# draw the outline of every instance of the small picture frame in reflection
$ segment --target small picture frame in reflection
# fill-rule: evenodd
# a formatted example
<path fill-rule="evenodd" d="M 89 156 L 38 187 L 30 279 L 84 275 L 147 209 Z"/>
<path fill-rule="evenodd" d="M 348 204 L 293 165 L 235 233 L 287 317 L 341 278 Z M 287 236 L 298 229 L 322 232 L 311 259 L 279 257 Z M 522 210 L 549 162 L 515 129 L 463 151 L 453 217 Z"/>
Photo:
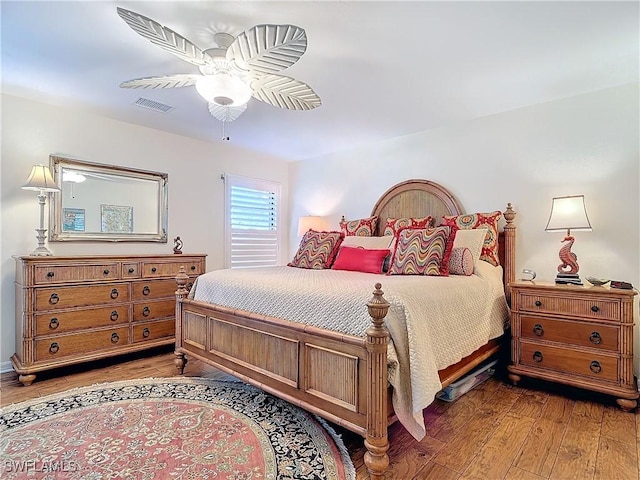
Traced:
<path fill-rule="evenodd" d="M 63 231 L 72 232 L 81 232 L 85 231 L 85 210 L 77 208 L 64 208 L 62 214 L 62 226 Z"/>
<path fill-rule="evenodd" d="M 101 232 L 106 233 L 133 233 L 133 206 L 127 206 L 109 205 L 101 204 Z"/>

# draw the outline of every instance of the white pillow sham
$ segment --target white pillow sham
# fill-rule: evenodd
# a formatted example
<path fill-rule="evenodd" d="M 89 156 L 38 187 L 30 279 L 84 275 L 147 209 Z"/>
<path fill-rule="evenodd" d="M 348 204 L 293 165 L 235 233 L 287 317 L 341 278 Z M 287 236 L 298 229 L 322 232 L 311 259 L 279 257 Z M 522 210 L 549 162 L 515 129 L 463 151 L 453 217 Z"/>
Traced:
<path fill-rule="evenodd" d="M 486 234 L 486 228 L 479 228 L 477 229 L 461 229 L 457 230 L 454 240 L 453 248 L 468 248 L 473 256 L 474 266 L 474 270 L 476 270 L 480 257 Z"/>
<path fill-rule="evenodd" d="M 344 240 L 342 241 L 341 246 L 357 247 L 367 249 L 391 249 L 391 245 L 394 240 L 394 236 L 383 236 L 379 237 L 373 236 L 345 236 Z"/>

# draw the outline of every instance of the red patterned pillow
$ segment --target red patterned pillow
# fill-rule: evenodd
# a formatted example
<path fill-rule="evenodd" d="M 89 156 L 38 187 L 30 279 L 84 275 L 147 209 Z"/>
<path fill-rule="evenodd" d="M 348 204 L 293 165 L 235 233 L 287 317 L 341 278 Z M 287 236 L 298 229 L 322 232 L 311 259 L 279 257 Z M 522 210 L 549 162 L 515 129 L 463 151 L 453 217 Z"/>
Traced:
<path fill-rule="evenodd" d="M 451 253 L 448 265 L 450 275 L 462 275 L 469 276 L 473 274 L 474 268 L 474 259 L 471 250 L 465 247 L 454 247 L 451 251 Z"/>
<path fill-rule="evenodd" d="M 294 267 L 312 269 L 319 269 L 330 268 L 336 255 L 344 236 L 341 232 L 332 231 L 330 232 L 320 232 L 309 229 L 302 239 L 298 250 L 293 259 L 288 265 Z"/>
<path fill-rule="evenodd" d="M 446 226 L 422 229 L 403 228 L 398 232 L 395 250 L 391 262 L 388 274 L 404 274 L 448 276 L 448 265 L 453 241 L 449 241 L 451 228 Z"/>
<path fill-rule="evenodd" d="M 432 227 L 433 219 L 430 215 L 425 217 L 417 217 L 387 218 L 383 235 L 391 235 L 395 236 L 401 228 L 404 228 L 408 227 L 416 229 Z"/>
<path fill-rule="evenodd" d="M 442 225 L 449 226 L 455 230 L 460 229 L 465 229 L 486 228 L 487 230 L 480 258 L 495 266 L 500 265 L 498 254 L 498 222 L 503 214 L 499 211 L 495 211 L 491 213 L 478 213 L 454 216 L 443 216 Z"/>
<path fill-rule="evenodd" d="M 372 217 L 349 221 L 343 219 L 340 223 L 341 232 L 346 236 L 373 236 L 376 228 L 378 217 L 374 216 Z"/>
<path fill-rule="evenodd" d="M 390 250 L 386 249 L 367 249 L 354 247 L 342 246 L 331 269 L 339 270 L 358 271 L 368 273 L 382 273 L 383 264 L 386 257 L 390 254 Z"/>

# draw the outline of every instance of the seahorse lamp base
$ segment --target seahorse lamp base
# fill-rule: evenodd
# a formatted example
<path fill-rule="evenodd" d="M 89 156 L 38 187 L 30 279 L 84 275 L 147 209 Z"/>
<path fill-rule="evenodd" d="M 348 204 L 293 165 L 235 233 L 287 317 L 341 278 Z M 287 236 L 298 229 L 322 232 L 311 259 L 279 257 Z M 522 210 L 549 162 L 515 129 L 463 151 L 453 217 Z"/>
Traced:
<path fill-rule="evenodd" d="M 566 284 L 583 285 L 578 275 L 579 267 L 577 260 L 577 256 L 570 250 L 575 240 L 568 229 L 566 237 L 562 241 L 563 245 L 559 252 L 559 257 L 561 262 L 557 269 L 556 284 Z"/>

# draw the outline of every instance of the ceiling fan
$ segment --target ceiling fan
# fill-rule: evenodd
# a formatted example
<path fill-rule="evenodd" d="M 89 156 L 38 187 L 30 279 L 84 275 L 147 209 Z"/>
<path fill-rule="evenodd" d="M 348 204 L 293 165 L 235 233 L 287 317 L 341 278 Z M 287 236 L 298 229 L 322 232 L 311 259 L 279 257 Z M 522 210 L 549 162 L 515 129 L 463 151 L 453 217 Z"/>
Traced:
<path fill-rule="evenodd" d="M 321 100 L 308 84 L 277 73 L 296 63 L 306 50 L 307 40 L 305 29 L 292 25 L 277 25 L 265 24 L 257 25 L 234 37 L 227 33 L 216 33 L 213 38 L 218 46 L 203 50 L 174 31 L 143 15 L 118 7 L 116 12 L 134 31 L 166 51 L 199 67 L 200 74 L 180 74 L 132 79 L 119 84 L 123 88 L 174 88 L 194 85 L 199 94 L 209 102 L 209 111 L 212 116 L 225 123 L 235 120 L 244 112 L 251 97 L 277 107 L 292 110 L 311 110 L 321 105 Z"/>

